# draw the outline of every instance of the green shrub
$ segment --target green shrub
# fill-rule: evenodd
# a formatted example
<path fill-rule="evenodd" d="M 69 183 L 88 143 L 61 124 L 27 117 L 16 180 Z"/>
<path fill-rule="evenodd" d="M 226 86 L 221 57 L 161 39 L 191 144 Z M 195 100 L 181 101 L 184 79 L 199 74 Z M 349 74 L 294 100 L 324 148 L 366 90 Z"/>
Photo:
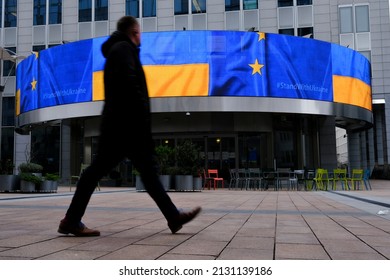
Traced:
<path fill-rule="evenodd" d="M 40 184 L 42 182 L 42 178 L 39 177 L 31 173 L 20 173 L 20 179 L 24 181 L 32 182 L 36 184 Z"/>
<path fill-rule="evenodd" d="M 19 171 L 22 173 L 41 173 L 43 170 L 43 166 L 39 164 L 33 163 L 21 163 L 18 167 Z"/>
<path fill-rule="evenodd" d="M 58 181 L 60 177 L 59 176 L 58 174 L 50 173 L 46 173 L 44 177 L 46 180 L 53 181 Z"/>

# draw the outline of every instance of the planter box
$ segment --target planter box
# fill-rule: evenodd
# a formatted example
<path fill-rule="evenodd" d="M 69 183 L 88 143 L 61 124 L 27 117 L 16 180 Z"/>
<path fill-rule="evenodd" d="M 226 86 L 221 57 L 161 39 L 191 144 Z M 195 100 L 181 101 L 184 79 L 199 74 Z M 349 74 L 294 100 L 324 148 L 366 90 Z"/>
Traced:
<path fill-rule="evenodd" d="M 138 175 L 136 175 L 136 191 L 146 191 L 146 190 L 140 176 Z"/>
<path fill-rule="evenodd" d="M 46 180 L 45 180 L 40 184 L 39 191 L 42 192 L 57 192 L 58 186 L 58 181 Z"/>
<path fill-rule="evenodd" d="M 193 180 L 193 190 L 196 191 L 201 191 L 203 186 L 202 185 L 202 178 L 200 177 L 194 177 Z"/>
<path fill-rule="evenodd" d="M 10 175 L 1 174 L 0 177 L 0 192 L 15 192 L 19 190 L 20 190 L 20 178 L 18 175 L 14 175 L 10 174 Z"/>
<path fill-rule="evenodd" d="M 162 184 L 166 192 L 167 191 L 170 189 L 171 189 L 171 175 L 159 175 L 160 181 Z"/>
<path fill-rule="evenodd" d="M 193 176 L 191 175 L 176 175 L 175 178 L 175 187 L 176 191 L 192 191 L 193 189 Z"/>
<path fill-rule="evenodd" d="M 35 192 L 36 190 L 36 186 L 34 182 L 27 181 L 21 180 L 20 187 L 20 191 L 23 192 Z"/>

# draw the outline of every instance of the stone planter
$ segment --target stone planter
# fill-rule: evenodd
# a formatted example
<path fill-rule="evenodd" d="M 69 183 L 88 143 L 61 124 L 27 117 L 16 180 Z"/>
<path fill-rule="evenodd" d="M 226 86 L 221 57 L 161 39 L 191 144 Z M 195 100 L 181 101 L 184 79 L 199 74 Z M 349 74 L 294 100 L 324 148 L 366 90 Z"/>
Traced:
<path fill-rule="evenodd" d="M 171 175 L 159 175 L 160 180 L 165 190 L 168 191 L 171 187 Z"/>
<path fill-rule="evenodd" d="M 202 185 L 202 178 L 200 177 L 193 177 L 193 190 L 196 191 L 201 191 L 203 186 Z"/>
<path fill-rule="evenodd" d="M 40 184 L 39 191 L 42 192 L 57 192 L 58 186 L 58 181 L 46 180 L 45 180 Z"/>
<path fill-rule="evenodd" d="M 191 175 L 176 175 L 175 178 L 175 187 L 176 191 L 192 191 L 193 189 L 193 176 Z"/>
<path fill-rule="evenodd" d="M 143 183 L 141 179 L 141 176 L 140 175 L 136 175 L 136 191 L 146 191 L 146 190 Z"/>
<path fill-rule="evenodd" d="M 20 177 L 17 175 L 16 175 L 8 174 L 10 175 L 2 174 L 0 176 L 0 192 L 15 192 L 19 190 L 20 190 Z"/>
<path fill-rule="evenodd" d="M 22 180 L 21 179 L 20 186 L 20 191 L 23 192 L 27 193 L 30 192 L 35 192 L 36 190 L 36 184 L 33 182 Z"/>

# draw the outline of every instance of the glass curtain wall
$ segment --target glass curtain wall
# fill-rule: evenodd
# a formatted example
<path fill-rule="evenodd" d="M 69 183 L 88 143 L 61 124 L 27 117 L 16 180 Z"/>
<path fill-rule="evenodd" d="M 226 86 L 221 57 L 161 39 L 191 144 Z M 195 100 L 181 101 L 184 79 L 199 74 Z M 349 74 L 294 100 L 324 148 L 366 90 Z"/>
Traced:
<path fill-rule="evenodd" d="M 0 117 L 1 121 L 0 125 L 1 151 L 1 156 L 0 160 L 5 161 L 9 160 L 13 162 L 14 160 L 14 130 L 15 122 L 14 124 L 15 108 L 15 97 L 1 97 L 0 106 L 1 106 Z M 0 28 L 10 28 L 17 27 L 17 0 L 10 0 L 6 1 L 0 1 L 0 24 L 4 24 Z M 16 64 L 10 61 L 1 61 L 0 64 L 1 82 L 1 86 L 3 86 L 3 77 L 15 76 L 15 70 Z M 10 53 L 16 53 L 16 47 L 7 47 Z"/>

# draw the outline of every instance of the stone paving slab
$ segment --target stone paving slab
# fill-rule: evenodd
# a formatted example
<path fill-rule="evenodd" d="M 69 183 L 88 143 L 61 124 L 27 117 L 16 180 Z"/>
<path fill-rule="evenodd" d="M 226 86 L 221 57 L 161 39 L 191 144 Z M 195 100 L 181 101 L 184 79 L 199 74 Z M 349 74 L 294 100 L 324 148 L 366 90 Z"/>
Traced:
<path fill-rule="evenodd" d="M 68 186 L 61 186 L 57 193 L 43 194 L 0 193 L 0 260 L 36 259 L 41 260 L 156 260 L 210 260 L 214 259 L 227 260 L 332 260 L 390 260 L 390 213 L 382 215 L 377 214 L 382 210 L 390 210 L 390 181 L 372 180 L 373 191 L 265 191 L 220 189 L 197 192 L 168 192 L 179 208 L 190 209 L 198 205 L 203 207 L 201 214 L 178 233 L 174 235 L 170 233 L 165 220 L 146 192 L 136 192 L 134 188 L 118 188 L 101 186 L 101 191 L 95 191 L 83 221 L 90 227 L 99 229 L 103 235 L 97 237 L 80 238 L 58 234 L 56 230 L 69 204 L 73 194 Z"/>

